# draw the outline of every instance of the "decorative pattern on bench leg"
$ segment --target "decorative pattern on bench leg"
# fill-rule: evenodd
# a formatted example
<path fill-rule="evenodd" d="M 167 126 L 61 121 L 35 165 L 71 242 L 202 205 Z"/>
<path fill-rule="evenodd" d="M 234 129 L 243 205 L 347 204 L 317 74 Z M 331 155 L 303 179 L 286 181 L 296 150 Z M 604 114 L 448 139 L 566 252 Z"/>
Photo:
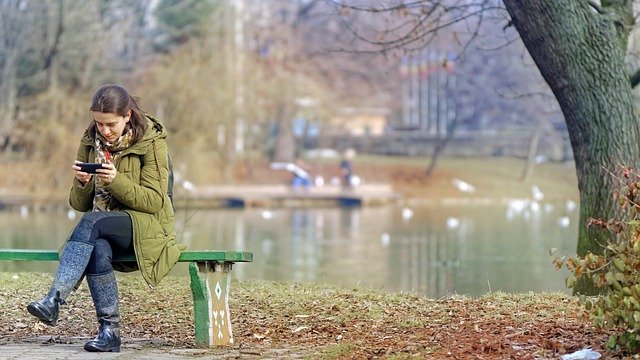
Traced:
<path fill-rule="evenodd" d="M 194 305 L 194 318 L 196 346 L 203 347 L 212 347 L 218 345 L 228 345 L 233 343 L 233 339 L 228 302 L 228 297 L 230 285 L 230 272 L 232 268 L 233 262 L 205 261 L 207 262 L 191 262 L 189 266 L 191 281 L 191 287 Z"/>

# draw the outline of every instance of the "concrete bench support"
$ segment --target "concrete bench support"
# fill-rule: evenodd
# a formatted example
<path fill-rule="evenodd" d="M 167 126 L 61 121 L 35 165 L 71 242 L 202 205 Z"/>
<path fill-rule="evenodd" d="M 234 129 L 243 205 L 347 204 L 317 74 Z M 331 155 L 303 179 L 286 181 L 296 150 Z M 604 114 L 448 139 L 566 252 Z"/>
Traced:
<path fill-rule="evenodd" d="M 206 261 L 204 262 L 190 262 L 189 271 L 191 279 L 191 287 L 194 305 L 195 342 L 197 347 L 208 347 L 233 344 L 233 336 L 228 301 L 230 285 L 230 273 L 233 262 Z"/>

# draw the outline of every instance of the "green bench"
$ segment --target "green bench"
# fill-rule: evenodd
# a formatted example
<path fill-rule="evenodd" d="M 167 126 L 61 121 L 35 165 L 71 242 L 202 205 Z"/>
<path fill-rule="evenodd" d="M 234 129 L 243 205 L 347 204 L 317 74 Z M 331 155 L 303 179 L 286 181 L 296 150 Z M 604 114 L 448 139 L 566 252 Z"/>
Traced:
<path fill-rule="evenodd" d="M 181 254 L 178 262 L 189 262 L 189 269 L 194 308 L 194 321 L 196 345 L 200 347 L 211 347 L 219 345 L 233 344 L 233 337 L 228 302 L 228 297 L 230 286 L 230 272 L 234 263 L 239 262 L 253 262 L 253 253 L 244 251 L 223 251 L 203 250 L 201 251 L 186 251 Z M 58 252 L 54 250 L 10 249 L 0 249 L 0 260 L 25 261 L 59 261 Z M 113 259 L 120 261 L 136 261 L 133 256 Z"/>

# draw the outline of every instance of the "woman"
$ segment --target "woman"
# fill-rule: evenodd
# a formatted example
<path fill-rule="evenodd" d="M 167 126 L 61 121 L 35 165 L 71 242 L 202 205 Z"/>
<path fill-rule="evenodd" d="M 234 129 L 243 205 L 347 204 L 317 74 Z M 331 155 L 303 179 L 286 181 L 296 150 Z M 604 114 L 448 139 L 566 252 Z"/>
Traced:
<path fill-rule="evenodd" d="M 69 198 L 70 205 L 77 211 L 85 212 L 63 248 L 58 269 L 49 292 L 42 300 L 31 302 L 27 307 L 29 312 L 47 325 L 54 326 L 58 320 L 59 307 L 80 282 L 85 274 L 99 323 L 98 336 L 84 345 L 84 350 L 104 352 L 108 351 L 119 352 L 121 343 L 119 329 L 118 290 L 113 270 L 126 271 L 139 270 L 150 287 L 156 286 L 176 263 L 184 246 L 176 243 L 173 207 L 167 193 L 169 172 L 166 138 L 168 132 L 159 121 L 141 111 L 138 101 L 119 85 L 104 85 L 94 95 L 90 109 L 94 117 L 82 138 L 73 168 L 75 175 Z M 81 162 L 93 162 L 103 164 L 94 174 L 84 172 L 77 164 Z M 133 253 L 136 263 L 112 263 L 113 256 Z"/>

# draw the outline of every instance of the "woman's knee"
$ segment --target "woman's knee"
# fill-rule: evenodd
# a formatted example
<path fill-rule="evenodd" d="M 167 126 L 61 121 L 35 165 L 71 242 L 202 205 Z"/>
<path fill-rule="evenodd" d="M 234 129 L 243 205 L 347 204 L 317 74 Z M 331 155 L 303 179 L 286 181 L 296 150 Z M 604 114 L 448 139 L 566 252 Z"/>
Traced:
<path fill-rule="evenodd" d="M 112 262 L 113 255 L 112 250 L 110 244 L 106 240 L 102 239 L 98 239 L 95 243 L 89 262 L 87 266 L 87 273 L 93 275 L 101 275 L 113 271 Z"/>
<path fill-rule="evenodd" d="M 91 236 L 93 228 L 97 221 L 103 217 L 104 215 L 99 212 L 88 212 L 83 214 L 83 216 L 75 227 L 69 241 L 77 241 L 86 243 L 90 245 L 94 245 Z"/>
<path fill-rule="evenodd" d="M 108 227 L 109 219 L 118 216 L 119 214 L 112 212 L 101 212 L 90 212 L 84 213 L 82 217 L 74 229 L 69 241 L 77 241 L 93 245 L 96 240 L 100 238 L 101 228 Z"/>

